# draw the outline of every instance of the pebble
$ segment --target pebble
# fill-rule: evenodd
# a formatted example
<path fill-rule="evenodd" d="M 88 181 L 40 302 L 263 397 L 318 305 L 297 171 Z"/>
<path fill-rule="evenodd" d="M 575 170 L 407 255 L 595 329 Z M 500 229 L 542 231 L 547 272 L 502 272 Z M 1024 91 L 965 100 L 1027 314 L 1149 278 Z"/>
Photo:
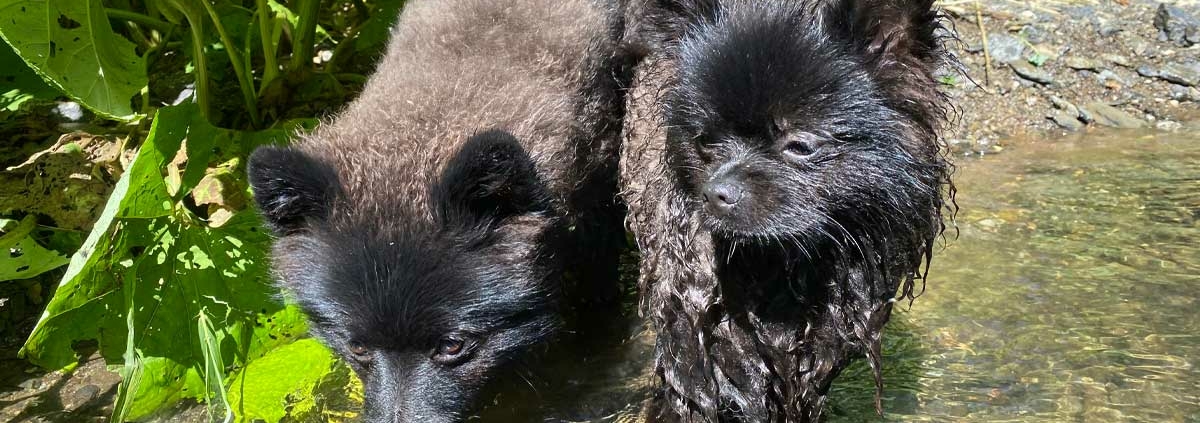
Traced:
<path fill-rule="evenodd" d="M 64 399 L 63 408 L 68 412 L 73 411 L 87 404 L 96 398 L 101 391 L 99 386 L 93 384 L 89 384 L 79 388 L 70 398 Z"/>
<path fill-rule="evenodd" d="M 1099 71 L 1103 66 L 1099 61 L 1079 56 L 1070 56 L 1063 62 L 1069 68 L 1077 70 L 1086 70 Z"/>
<path fill-rule="evenodd" d="M 1112 54 L 1107 54 L 1102 56 L 1103 60 L 1114 64 L 1118 66 L 1129 68 L 1133 68 L 1133 65 L 1129 58 L 1125 56 Z"/>
<path fill-rule="evenodd" d="M 1074 132 L 1074 131 L 1078 131 L 1084 128 L 1084 123 L 1079 120 L 1077 115 L 1068 112 L 1063 110 L 1056 110 L 1046 117 L 1063 129 Z"/>
<path fill-rule="evenodd" d="M 1101 24 L 1097 30 L 1098 34 L 1102 37 L 1110 37 L 1124 30 L 1112 22 L 1107 22 Z"/>
<path fill-rule="evenodd" d="M 1154 18 L 1154 25 L 1159 31 L 1159 41 L 1171 41 L 1181 47 L 1186 47 L 1200 42 L 1200 20 L 1185 11 L 1177 6 L 1161 3 Z"/>
<path fill-rule="evenodd" d="M 1191 64 L 1173 63 L 1167 65 L 1160 69 L 1156 76 L 1161 79 L 1177 84 L 1191 87 L 1200 85 L 1200 63 Z"/>
<path fill-rule="evenodd" d="M 36 390 L 41 388 L 42 384 L 41 380 L 37 379 L 29 379 L 18 384 L 18 388 L 19 387 L 26 390 Z"/>
<path fill-rule="evenodd" d="M 1048 41 L 1048 35 L 1046 31 L 1035 25 L 1025 25 L 1021 31 L 1021 35 L 1028 41 L 1033 44 L 1041 44 Z"/>
<path fill-rule="evenodd" d="M 1049 74 L 1043 70 L 1035 67 L 1031 64 L 1024 61 L 1014 61 L 1009 63 L 1010 66 L 1016 74 L 1025 79 L 1044 85 L 1051 85 L 1055 84 L 1054 78 Z"/>
<path fill-rule="evenodd" d="M 1074 117 L 1079 117 L 1080 113 L 1078 107 L 1071 103 L 1056 96 L 1051 96 L 1050 101 L 1055 108 L 1063 111 L 1069 114 Z"/>
<path fill-rule="evenodd" d="M 1144 121 L 1124 111 L 1104 103 L 1094 102 L 1083 107 L 1081 111 L 1086 110 L 1096 124 L 1115 128 L 1130 129 L 1141 128 L 1145 126 Z"/>
<path fill-rule="evenodd" d="M 1182 124 L 1178 122 L 1165 120 L 1160 122 L 1155 125 L 1156 129 L 1164 131 L 1172 132 L 1177 131 L 1182 128 Z"/>
<path fill-rule="evenodd" d="M 1102 83 L 1114 82 L 1121 85 L 1129 85 L 1125 80 L 1115 73 L 1109 70 L 1105 69 L 1105 70 L 1100 71 L 1097 77 Z"/>
<path fill-rule="evenodd" d="M 1159 71 L 1148 65 L 1142 65 L 1136 68 L 1136 72 L 1140 75 L 1144 77 L 1150 78 L 1154 78 L 1159 76 Z"/>
<path fill-rule="evenodd" d="M 1172 84 L 1169 89 L 1170 97 L 1174 100 L 1181 102 L 1190 101 L 1200 101 L 1200 90 L 1180 85 Z"/>
<path fill-rule="evenodd" d="M 1017 38 L 1007 34 L 989 34 L 988 52 L 994 61 L 1001 63 L 1007 63 L 1021 60 L 1026 49 L 1024 42 Z"/>

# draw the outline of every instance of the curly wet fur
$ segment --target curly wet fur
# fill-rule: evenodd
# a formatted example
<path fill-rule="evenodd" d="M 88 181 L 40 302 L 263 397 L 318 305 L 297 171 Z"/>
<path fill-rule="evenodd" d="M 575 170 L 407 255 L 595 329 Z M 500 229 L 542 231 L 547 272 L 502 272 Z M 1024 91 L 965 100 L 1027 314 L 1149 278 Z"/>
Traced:
<path fill-rule="evenodd" d="M 642 306 L 657 334 L 656 369 L 664 382 L 658 419 L 690 421 L 817 421 L 831 382 L 853 358 L 866 355 L 881 390 L 880 335 L 897 297 L 913 299 L 917 279 L 923 280 L 953 187 L 939 134 L 948 106 L 930 74 L 946 60 L 938 35 L 941 19 L 929 1 L 644 0 L 632 2 L 627 9 L 629 50 L 645 54 L 629 93 L 620 182 L 630 213 L 627 222 L 642 252 L 641 274 Z M 719 172 L 719 163 L 735 163 L 754 172 L 742 178 L 750 195 L 766 198 L 737 219 L 715 217 L 704 208 L 703 185 Z M 760 149 L 815 136 L 827 152 L 790 168 Z"/>
<path fill-rule="evenodd" d="M 311 319 L 313 333 L 349 362 L 364 380 L 366 421 L 460 421 L 483 406 L 485 391 L 533 346 L 548 341 L 558 328 L 568 298 L 616 297 L 617 257 L 624 240 L 616 194 L 617 157 L 624 104 L 620 90 L 627 67 L 616 48 L 621 22 L 604 2 L 588 0 L 504 2 L 485 0 L 412 0 L 406 3 L 385 55 L 360 96 L 343 113 L 287 148 L 271 147 L 255 151 L 249 166 L 256 199 L 268 223 L 280 237 L 273 250 L 275 274 Z M 462 359 L 438 353 L 446 340 L 461 341 Z M 579 289 L 567 290 L 565 279 L 571 279 Z M 573 278 L 564 278 L 567 268 L 578 272 Z"/>

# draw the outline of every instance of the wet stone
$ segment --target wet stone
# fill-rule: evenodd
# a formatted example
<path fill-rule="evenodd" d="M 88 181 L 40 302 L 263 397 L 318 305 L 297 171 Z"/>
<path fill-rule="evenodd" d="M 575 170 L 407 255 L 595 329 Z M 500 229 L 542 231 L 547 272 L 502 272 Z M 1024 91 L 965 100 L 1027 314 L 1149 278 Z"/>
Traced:
<path fill-rule="evenodd" d="M 1059 97 L 1055 96 L 1051 96 L 1050 99 L 1051 104 L 1057 109 L 1065 112 L 1073 117 L 1079 117 L 1080 115 L 1078 107 L 1071 103 Z"/>
<path fill-rule="evenodd" d="M 1074 132 L 1074 131 L 1078 131 L 1084 128 L 1084 123 L 1079 120 L 1077 114 L 1072 114 L 1063 110 L 1056 110 L 1046 117 L 1063 129 Z"/>
<path fill-rule="evenodd" d="M 1033 65 L 1023 61 L 1016 61 L 1008 63 L 1010 66 L 1017 75 L 1027 80 L 1035 82 L 1044 85 L 1051 85 L 1055 84 L 1054 78 L 1048 73 L 1043 70 L 1033 66 Z"/>
<path fill-rule="evenodd" d="M 1179 63 L 1173 63 L 1165 66 L 1161 69 L 1156 76 L 1161 79 L 1174 83 L 1190 87 L 1200 85 L 1200 63 L 1185 64 Z"/>
<path fill-rule="evenodd" d="M 1114 128 L 1129 129 L 1141 128 L 1145 126 L 1144 121 L 1126 112 L 1105 103 L 1096 102 L 1086 105 L 1080 111 L 1090 116 L 1093 121 L 1097 124 Z"/>

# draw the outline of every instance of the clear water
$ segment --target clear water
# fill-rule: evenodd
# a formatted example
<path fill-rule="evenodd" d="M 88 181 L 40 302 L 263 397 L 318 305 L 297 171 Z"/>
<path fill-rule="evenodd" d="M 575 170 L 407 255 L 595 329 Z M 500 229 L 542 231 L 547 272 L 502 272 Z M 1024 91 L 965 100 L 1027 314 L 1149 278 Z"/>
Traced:
<path fill-rule="evenodd" d="M 889 391 L 889 421 L 1097 421 L 1200 422 L 1200 245 L 1200 137 L 1123 133 L 1023 146 L 1010 153 L 963 164 L 956 180 L 960 189 L 959 237 L 935 260 L 929 289 L 901 318 L 893 337 L 912 338 L 895 350 L 902 360 L 885 362 L 917 373 L 893 376 L 903 388 Z M 838 401 L 844 410 L 834 421 L 860 421 L 864 406 Z"/>
<path fill-rule="evenodd" d="M 1023 145 L 1001 155 L 961 162 L 956 180 L 959 190 L 958 238 L 950 231 L 948 245 L 935 259 L 927 291 L 909 309 L 896 312 L 885 339 L 885 417 L 873 413 L 873 390 L 866 367 L 861 363 L 847 370 L 835 385 L 828 415 L 831 422 L 885 421 L 1058 422 L 1200 422 L 1200 224 L 1200 137 L 1127 132 Z M 648 368 L 652 338 L 634 319 L 617 319 L 625 325 L 617 340 L 595 339 L 594 345 L 534 373 L 524 403 L 547 404 L 539 421 L 636 422 L 640 404 L 655 380 Z"/>

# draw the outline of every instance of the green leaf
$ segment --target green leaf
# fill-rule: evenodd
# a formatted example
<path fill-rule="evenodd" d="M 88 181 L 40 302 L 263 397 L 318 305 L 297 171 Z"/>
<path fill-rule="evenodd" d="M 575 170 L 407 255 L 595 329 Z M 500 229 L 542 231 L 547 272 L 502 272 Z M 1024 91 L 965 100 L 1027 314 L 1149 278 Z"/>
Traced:
<path fill-rule="evenodd" d="M 275 0 L 268 0 L 269 9 L 278 16 L 282 17 L 293 30 L 299 27 L 299 16 L 286 6 Z M 331 37 L 326 29 L 318 24 L 315 31 L 316 37 L 315 42 L 320 43 L 330 39 Z"/>
<path fill-rule="evenodd" d="M 350 370 L 334 357 L 324 346 L 312 339 L 303 339 L 282 347 L 251 363 L 230 381 L 229 395 L 230 403 L 243 421 L 262 420 L 268 422 L 279 422 L 286 416 L 297 421 L 331 421 L 341 417 L 351 417 L 356 402 L 345 388 L 353 384 Z"/>
<path fill-rule="evenodd" d="M 0 67 L 0 110 L 17 111 L 22 104 L 35 98 L 46 99 L 52 99 L 60 95 L 58 91 L 48 85 L 32 70 L 27 66 L 10 46 L 0 41 L 0 62 L 5 65 Z"/>
<path fill-rule="evenodd" d="M 67 264 L 69 260 L 63 255 L 47 249 L 39 244 L 31 235 L 37 226 L 34 216 L 28 216 L 17 227 L 0 237 L 0 281 L 4 281 L 33 278 L 47 271 L 52 270 Z"/>
<path fill-rule="evenodd" d="M 1027 59 L 1029 63 L 1037 67 L 1041 67 L 1049 60 L 1048 56 L 1036 51 Z"/>
<path fill-rule="evenodd" d="M 114 33 L 100 0 L 0 0 L 0 36 L 12 46 L 24 61 L 47 81 L 99 115 L 118 120 L 131 121 L 138 118 L 131 106 L 131 98 L 148 85 L 144 59 L 138 56 L 132 43 Z"/>
<path fill-rule="evenodd" d="M 202 309 L 197 319 L 197 329 L 204 359 L 204 379 L 206 387 L 206 396 L 205 401 L 208 405 L 208 418 L 210 422 L 220 421 L 229 422 L 232 418 L 232 411 L 223 384 L 225 367 L 220 348 L 221 335 L 214 326 L 206 311 Z"/>
<path fill-rule="evenodd" d="M 222 364 L 236 369 L 305 333 L 304 317 L 294 308 L 280 304 L 269 278 L 266 257 L 269 241 L 254 210 L 237 211 L 223 226 L 214 229 L 168 194 L 162 171 L 186 140 L 200 144 L 199 135 L 208 138 L 213 150 L 240 157 L 259 144 L 281 140 L 287 132 L 244 133 L 215 129 L 199 118 L 195 104 L 160 109 L 145 144 L 118 183 L 98 223 L 72 261 L 63 280 L 21 352 L 33 363 L 52 369 L 63 369 L 78 360 L 72 345 L 85 340 L 98 340 L 100 353 L 110 365 L 127 364 L 118 411 L 131 420 L 142 418 L 183 398 L 203 399 L 210 396 L 204 376 L 211 361 L 206 359 L 196 316 L 207 309 L 214 332 L 205 336 L 218 341 Z M 193 188 L 203 173 L 186 172 L 181 185 Z M 210 160 L 201 153 L 189 165 L 202 166 Z"/>
<path fill-rule="evenodd" d="M 360 53 L 370 53 L 379 51 L 385 46 L 391 35 L 391 30 L 396 23 L 401 9 L 405 2 L 401 0 L 388 0 L 379 2 L 369 19 L 362 27 L 355 41 L 355 50 Z"/>

